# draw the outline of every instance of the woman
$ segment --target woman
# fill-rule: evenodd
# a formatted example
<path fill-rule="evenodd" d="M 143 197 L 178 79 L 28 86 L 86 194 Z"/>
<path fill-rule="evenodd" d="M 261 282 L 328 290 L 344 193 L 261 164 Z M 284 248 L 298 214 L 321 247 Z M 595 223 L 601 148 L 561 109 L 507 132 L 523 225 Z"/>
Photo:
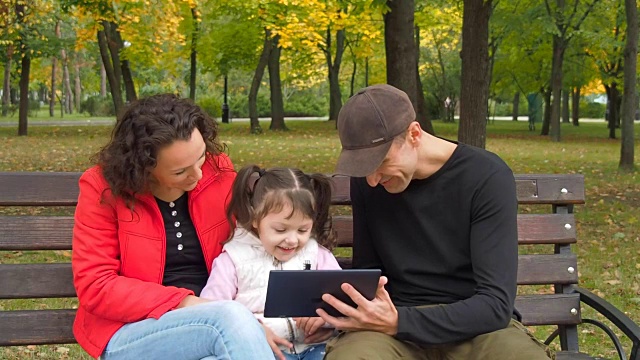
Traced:
<path fill-rule="evenodd" d="M 168 94 L 154 96 L 132 103 L 116 124 L 110 141 L 95 157 L 96 165 L 85 172 L 79 180 L 80 193 L 75 216 L 72 265 L 79 306 L 74 325 L 74 334 L 78 342 L 90 355 L 104 359 L 162 358 L 167 359 L 264 359 L 273 357 L 261 326 L 246 308 L 233 302 L 211 302 L 198 297 L 207 280 L 212 262 L 221 252 L 223 241 L 228 238 L 230 230 L 224 213 L 235 174 L 230 161 L 217 141 L 217 127 L 214 121 L 192 102 Z"/>

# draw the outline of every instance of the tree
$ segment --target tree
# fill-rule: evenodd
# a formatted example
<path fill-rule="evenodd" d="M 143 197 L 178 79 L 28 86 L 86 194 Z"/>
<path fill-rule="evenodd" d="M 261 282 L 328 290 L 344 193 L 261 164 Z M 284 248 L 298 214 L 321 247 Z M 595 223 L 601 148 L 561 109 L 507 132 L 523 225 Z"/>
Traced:
<path fill-rule="evenodd" d="M 196 85 L 197 63 L 197 45 L 199 33 L 200 25 L 199 27 L 200 20 L 199 13 L 196 5 L 194 2 L 194 6 L 189 10 L 191 10 L 193 29 L 191 33 L 192 41 L 191 40 L 190 61 L 189 91 L 189 98 L 194 101 L 196 96 Z"/>
<path fill-rule="evenodd" d="M 387 83 L 404 91 L 408 96 L 414 107 L 418 121 L 424 129 L 434 132 L 423 108 L 418 106 L 424 101 L 422 92 L 418 92 L 418 48 L 416 43 L 415 24 L 414 20 L 415 4 L 414 0 L 405 0 L 395 1 L 387 1 L 388 11 L 384 14 L 385 34 L 385 48 L 387 71 Z"/>
<path fill-rule="evenodd" d="M 625 0 L 625 8 L 627 24 L 626 35 L 626 43 L 624 53 L 624 91 L 623 108 L 622 129 L 621 154 L 619 166 L 621 169 L 630 171 L 634 169 L 634 120 L 637 107 L 636 77 L 637 71 L 638 41 L 638 24 L 637 5 L 635 0 Z"/>
<path fill-rule="evenodd" d="M 434 108 L 431 114 L 436 114 L 444 122 L 454 122 L 454 110 L 459 98 L 460 82 L 460 41 L 462 22 L 462 13 L 460 8 L 445 1 L 427 2 L 416 12 L 416 37 L 420 39 L 420 54 L 422 61 L 419 61 L 420 77 L 424 79 L 430 100 L 430 105 Z M 449 98 L 449 106 L 445 106 Z"/>
<path fill-rule="evenodd" d="M 3 18 L 1 23 L 6 33 L 4 42 L 15 48 L 15 55 L 19 55 L 20 61 L 18 121 L 18 135 L 22 136 L 27 135 L 29 103 L 29 89 L 32 59 L 49 56 L 56 50 L 48 41 L 56 36 L 52 33 L 53 25 L 53 3 L 49 0 L 30 1 L 20 0 L 10 1 L 1 3 L 8 11 L 8 17 Z"/>
<path fill-rule="evenodd" d="M 563 65 L 565 52 L 568 46 L 570 41 L 579 30 L 583 22 L 587 17 L 595 5 L 600 0 L 593 0 L 582 9 L 579 6 L 579 0 L 575 0 L 574 5 L 567 10 L 565 0 L 556 0 L 553 6 L 550 4 L 549 0 L 545 0 L 545 5 L 548 14 L 553 20 L 555 28 L 552 34 L 553 44 L 553 48 L 551 80 L 551 88 L 553 101 L 551 109 L 551 140 L 558 142 L 561 140 L 560 122 L 561 98 L 561 91 L 563 84 Z"/>
<path fill-rule="evenodd" d="M 169 53 L 177 47 L 188 48 L 185 44 L 185 36 L 180 32 L 185 13 L 181 5 L 192 6 L 193 0 L 157 0 L 149 7 L 149 2 L 132 0 L 109 1 L 105 0 L 60 0 L 64 9 L 73 13 L 74 17 L 79 19 L 84 28 L 79 30 L 82 39 L 97 38 L 102 60 L 104 65 L 116 112 L 120 112 L 124 105 L 122 97 L 122 88 L 124 88 L 127 102 L 138 98 L 131 63 L 133 59 L 142 68 L 157 64 L 164 58 L 161 54 Z"/>
<path fill-rule="evenodd" d="M 492 0 L 464 0 L 462 38 L 462 47 L 461 56 L 462 60 L 460 102 L 460 124 L 458 132 L 458 140 L 463 143 L 484 148 L 486 143 L 486 130 L 487 106 L 489 87 L 489 59 L 488 48 L 489 22 L 492 6 Z"/>
<path fill-rule="evenodd" d="M 29 98 L 28 94 L 29 86 L 29 78 L 31 62 L 31 52 L 27 40 L 27 35 L 24 31 L 20 34 L 19 47 L 21 50 L 21 73 L 19 86 L 20 90 L 19 116 L 18 129 L 18 136 L 27 136 L 27 124 L 28 104 Z M 26 23 L 25 18 L 27 15 L 26 11 L 28 9 L 24 2 L 18 0 L 15 5 L 16 20 L 16 24 L 26 29 Z"/>
<path fill-rule="evenodd" d="M 2 110 L 2 116 L 7 116 L 8 111 L 10 104 L 11 80 L 11 74 L 10 72 L 12 64 L 13 50 L 13 44 L 7 44 L 6 59 L 4 63 L 3 90 L 2 102 L 1 106 Z"/>

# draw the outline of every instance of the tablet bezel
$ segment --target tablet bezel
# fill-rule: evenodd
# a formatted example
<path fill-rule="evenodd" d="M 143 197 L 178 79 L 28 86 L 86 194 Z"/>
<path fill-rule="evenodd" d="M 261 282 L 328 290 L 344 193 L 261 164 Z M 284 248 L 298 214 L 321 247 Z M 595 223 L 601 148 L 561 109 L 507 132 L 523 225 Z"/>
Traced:
<path fill-rule="evenodd" d="M 330 315 L 337 317 L 345 316 L 328 304 L 321 300 L 321 295 L 328 293 L 351 306 L 357 307 L 355 303 L 344 293 L 340 287 L 342 283 L 349 283 L 369 301 L 374 298 L 381 273 L 380 269 L 346 269 L 342 270 L 270 270 L 264 314 L 265 317 L 317 317 L 316 308 L 322 308 Z"/>

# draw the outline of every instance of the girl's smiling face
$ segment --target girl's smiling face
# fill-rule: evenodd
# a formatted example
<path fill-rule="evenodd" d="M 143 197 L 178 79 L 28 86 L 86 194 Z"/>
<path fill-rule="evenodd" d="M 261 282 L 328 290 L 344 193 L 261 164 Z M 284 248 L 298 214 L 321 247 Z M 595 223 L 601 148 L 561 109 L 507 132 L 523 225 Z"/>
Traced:
<path fill-rule="evenodd" d="M 289 260 L 296 254 L 298 250 L 303 248 L 310 238 L 313 224 L 313 220 L 298 211 L 293 212 L 291 204 L 285 204 L 280 211 L 268 213 L 264 218 L 259 221 L 254 221 L 253 225 L 266 251 L 280 261 L 285 262 Z"/>

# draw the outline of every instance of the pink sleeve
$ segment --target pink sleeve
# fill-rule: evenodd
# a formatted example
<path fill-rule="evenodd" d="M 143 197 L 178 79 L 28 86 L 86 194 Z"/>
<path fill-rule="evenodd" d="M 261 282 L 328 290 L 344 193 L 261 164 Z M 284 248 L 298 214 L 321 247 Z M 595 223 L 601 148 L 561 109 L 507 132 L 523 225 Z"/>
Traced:
<path fill-rule="evenodd" d="M 317 270 L 341 270 L 341 268 L 333 254 L 330 251 L 323 247 L 319 246 L 318 250 L 317 263 Z"/>
<path fill-rule="evenodd" d="M 201 293 L 200 297 L 215 301 L 218 300 L 234 300 L 237 294 L 238 283 L 236 269 L 229 255 L 225 252 L 222 252 L 213 262 L 211 272 L 206 284 Z"/>

